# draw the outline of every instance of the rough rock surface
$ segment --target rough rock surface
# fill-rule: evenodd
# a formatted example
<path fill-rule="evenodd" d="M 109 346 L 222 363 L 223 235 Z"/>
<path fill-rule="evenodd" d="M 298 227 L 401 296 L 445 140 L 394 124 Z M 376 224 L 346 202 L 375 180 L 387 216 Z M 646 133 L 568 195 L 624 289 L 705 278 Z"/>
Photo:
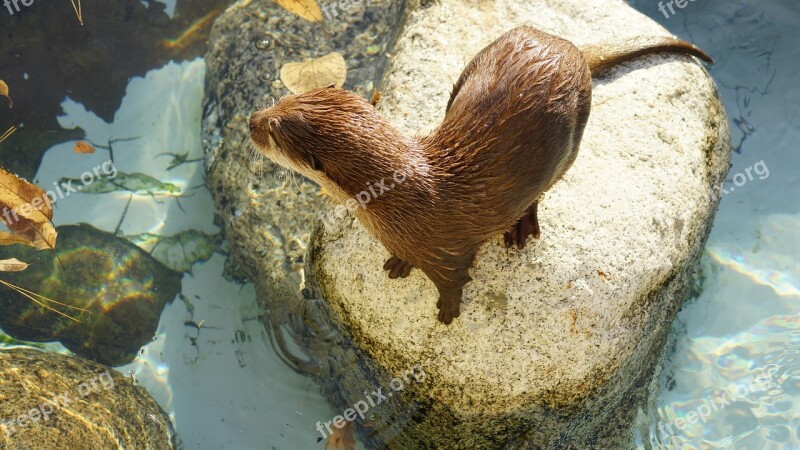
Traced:
<path fill-rule="evenodd" d="M 397 374 L 418 363 L 431 380 L 386 405 L 401 410 L 413 402 L 428 402 L 429 408 L 416 414 L 413 433 L 404 433 L 394 441 L 402 447 L 424 445 L 440 448 L 488 448 L 512 443 L 542 448 L 564 445 L 609 447 L 610 440 L 625 434 L 612 425 L 625 423 L 633 409 L 629 401 L 651 375 L 673 318 L 685 298 L 689 277 L 711 225 L 718 199 L 711 194 L 727 173 L 729 154 L 727 121 L 711 78 L 691 57 L 661 54 L 627 63 L 594 79 L 593 109 L 576 163 L 540 204 L 542 239 L 522 251 L 503 249 L 501 235 L 480 250 L 465 291 L 461 317 L 448 327 L 435 321 L 436 289 L 418 269 L 406 280 L 390 280 L 380 268 L 390 254 L 352 218 L 325 224 L 310 248 L 311 274 L 341 328 L 348 330 L 371 364 Z M 380 110 L 406 134 L 425 134 L 441 121 L 452 84 L 475 52 L 514 25 L 528 24 L 581 44 L 639 34 L 669 34 L 622 2 L 571 0 L 532 2 L 442 1 L 412 13 L 398 39 L 383 85 L 385 99 Z"/>
<path fill-rule="evenodd" d="M 79 449 L 86 448 L 173 449 L 170 419 L 143 388 L 132 385 L 130 380 L 104 366 L 84 359 L 22 348 L 0 350 L 0 445 L 0 449 Z"/>

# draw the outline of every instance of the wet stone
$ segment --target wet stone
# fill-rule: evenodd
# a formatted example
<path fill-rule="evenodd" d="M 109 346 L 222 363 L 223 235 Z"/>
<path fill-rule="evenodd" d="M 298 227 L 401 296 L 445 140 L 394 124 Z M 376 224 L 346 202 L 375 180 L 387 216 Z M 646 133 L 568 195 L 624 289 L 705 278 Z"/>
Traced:
<path fill-rule="evenodd" d="M 59 341 L 74 353 L 104 364 L 121 365 L 132 361 L 141 347 L 150 341 L 157 328 L 160 315 L 165 305 L 175 299 L 181 289 L 181 273 L 169 269 L 141 249 L 127 241 L 87 225 L 58 226 L 58 239 L 55 252 L 34 250 L 20 245 L 0 247 L 0 259 L 15 257 L 31 264 L 25 271 L 3 274 L 3 281 L 69 306 L 60 305 L 39 299 L 43 303 L 63 313 L 59 315 L 6 286 L 0 286 L 0 327 L 13 338 L 36 342 Z"/>
<path fill-rule="evenodd" d="M 132 385 L 130 380 L 105 366 L 80 358 L 23 348 L 0 349 L 0 449 L 80 449 L 85 448 L 108 449 L 120 448 L 161 450 L 173 448 L 173 432 L 170 419 L 142 387 Z"/>

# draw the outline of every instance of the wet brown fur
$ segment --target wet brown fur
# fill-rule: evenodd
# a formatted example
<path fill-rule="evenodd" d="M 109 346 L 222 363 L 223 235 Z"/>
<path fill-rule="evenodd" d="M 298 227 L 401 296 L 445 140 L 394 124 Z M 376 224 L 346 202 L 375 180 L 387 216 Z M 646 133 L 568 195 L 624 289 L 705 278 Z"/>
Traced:
<path fill-rule="evenodd" d="M 271 108 L 254 113 L 250 119 L 251 137 L 257 148 L 273 160 L 316 181 L 342 203 L 383 179 L 390 189 L 354 211 L 357 218 L 395 256 L 384 265 L 392 278 L 407 275 L 412 265 L 422 270 L 439 290 L 439 320 L 448 324 L 458 315 L 463 285 L 470 280 L 467 272 L 479 247 L 504 231 L 506 244 L 523 246 L 528 235 L 538 236 L 536 202 L 565 172 L 575 160 L 591 104 L 591 74 L 637 56 L 657 51 L 680 51 L 711 60 L 699 48 L 673 38 L 649 37 L 586 47 L 581 51 L 568 41 L 526 26 L 512 29 L 480 52 L 467 66 L 454 87 L 443 122 L 432 134 L 421 138 L 405 138 L 367 102 L 352 92 L 326 87 L 284 98 Z M 392 178 L 399 171 L 406 176 L 401 185 Z"/>

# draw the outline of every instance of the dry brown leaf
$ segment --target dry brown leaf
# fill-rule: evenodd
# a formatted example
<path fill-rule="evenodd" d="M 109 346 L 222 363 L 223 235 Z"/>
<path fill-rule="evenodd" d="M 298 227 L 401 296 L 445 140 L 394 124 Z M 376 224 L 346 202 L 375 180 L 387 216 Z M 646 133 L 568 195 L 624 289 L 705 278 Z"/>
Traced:
<path fill-rule="evenodd" d="M 73 149 L 75 153 L 84 154 L 90 154 L 95 152 L 95 148 L 88 143 L 84 141 L 77 141 L 74 146 Z"/>
<path fill-rule="evenodd" d="M 0 260 L 0 272 L 17 272 L 25 270 L 28 266 L 28 263 L 22 262 L 15 258 L 10 258 L 12 259 Z"/>
<path fill-rule="evenodd" d="M 8 99 L 10 107 L 13 107 L 13 102 L 12 100 L 9 96 L 9 88 L 7 84 L 1 79 L 0 80 L 0 96 L 6 97 Z"/>
<path fill-rule="evenodd" d="M 316 0 L 274 0 L 278 5 L 291 12 L 311 22 L 319 22 L 323 20 L 322 13 Z"/>
<path fill-rule="evenodd" d="M 351 421 L 347 421 L 345 425 L 341 428 L 337 428 L 335 425 L 331 427 L 332 431 L 331 435 L 328 438 L 325 446 L 325 450 L 355 450 L 356 441 L 354 435 L 354 423 Z"/>
<path fill-rule="evenodd" d="M 53 208 L 50 199 L 42 189 L 0 168 L 0 221 L 6 224 L 11 233 L 0 232 L 0 243 L 11 241 L 10 243 L 23 243 L 39 249 L 54 249 L 56 241 L 56 230 L 52 223 Z"/>
<path fill-rule="evenodd" d="M 316 88 L 328 86 L 332 84 L 338 88 L 342 87 L 346 79 L 347 73 L 346 63 L 344 57 L 339 53 L 333 52 L 322 57 L 301 62 L 291 62 L 283 65 L 280 72 L 280 77 L 285 86 L 293 93 L 301 93 Z"/>
<path fill-rule="evenodd" d="M 0 231 L 0 245 L 13 245 L 15 244 L 30 245 L 30 241 L 28 238 L 11 233 Z"/>

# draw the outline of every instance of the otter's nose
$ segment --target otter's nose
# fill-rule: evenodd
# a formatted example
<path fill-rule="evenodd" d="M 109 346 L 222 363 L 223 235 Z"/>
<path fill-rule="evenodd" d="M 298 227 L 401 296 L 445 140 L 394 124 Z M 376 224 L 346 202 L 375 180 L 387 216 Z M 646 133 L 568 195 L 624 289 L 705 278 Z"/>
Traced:
<path fill-rule="evenodd" d="M 257 112 L 252 113 L 249 120 L 249 126 L 250 134 L 254 133 L 258 127 L 258 126 L 261 121 L 262 115 L 260 115 L 260 111 L 255 111 Z"/>

